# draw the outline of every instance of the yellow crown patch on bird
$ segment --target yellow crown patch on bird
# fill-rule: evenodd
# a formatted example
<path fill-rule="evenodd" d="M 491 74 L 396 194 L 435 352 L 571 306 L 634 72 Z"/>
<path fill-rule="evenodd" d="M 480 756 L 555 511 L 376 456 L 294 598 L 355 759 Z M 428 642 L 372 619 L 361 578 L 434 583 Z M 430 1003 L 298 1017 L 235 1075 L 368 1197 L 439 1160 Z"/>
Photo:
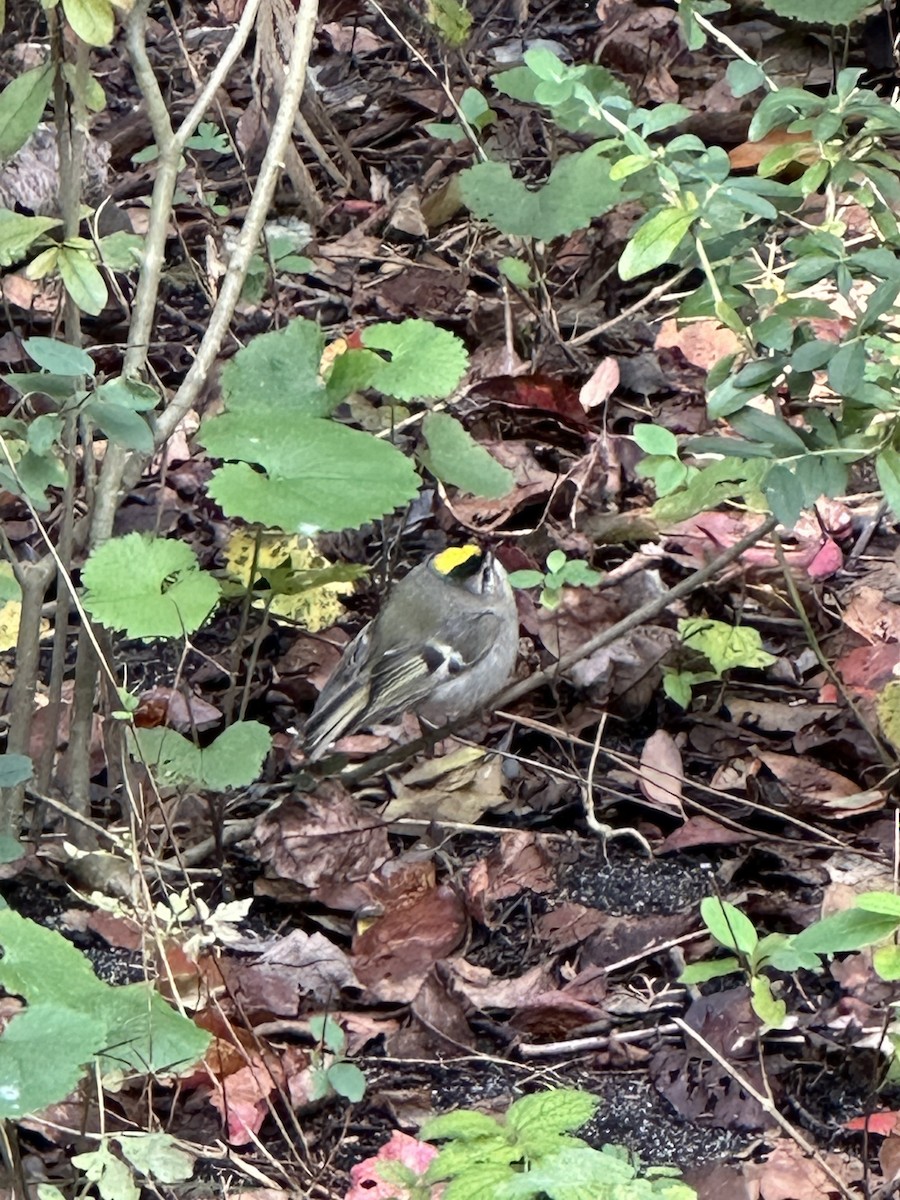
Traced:
<path fill-rule="evenodd" d="M 461 547 L 450 547 L 436 555 L 434 561 L 434 567 L 442 575 L 448 575 L 461 566 L 482 555 L 481 548 L 473 544 L 468 544 Z"/>

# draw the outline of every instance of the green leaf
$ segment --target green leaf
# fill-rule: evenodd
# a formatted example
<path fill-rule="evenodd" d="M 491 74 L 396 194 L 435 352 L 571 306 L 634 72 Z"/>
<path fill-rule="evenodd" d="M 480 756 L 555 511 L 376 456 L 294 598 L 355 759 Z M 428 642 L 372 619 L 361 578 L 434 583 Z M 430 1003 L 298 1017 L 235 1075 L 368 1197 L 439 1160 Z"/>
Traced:
<path fill-rule="evenodd" d="M 100 429 L 109 440 L 128 449 L 149 455 L 154 451 L 154 435 L 146 420 L 133 411 L 114 402 L 105 401 L 99 393 L 100 389 L 83 407 L 84 415 Z"/>
<path fill-rule="evenodd" d="M 263 762 L 271 746 L 271 735 L 267 729 L 255 721 L 234 723 L 203 750 L 171 728 L 135 729 L 130 732 L 133 756 L 141 759 L 166 783 L 207 789 L 217 792 L 249 786 L 259 775 Z"/>
<path fill-rule="evenodd" d="M 677 626 L 684 645 L 704 654 L 719 677 L 727 670 L 739 667 L 764 668 L 773 664 L 776 660 L 774 656 L 762 649 L 762 640 L 759 631 L 748 626 L 732 626 L 727 623 L 705 618 L 680 619 Z"/>
<path fill-rule="evenodd" d="M 754 63 L 749 63 L 739 59 L 734 59 L 729 65 L 726 72 L 727 81 L 734 97 L 741 98 L 765 84 L 765 74 L 761 68 Z"/>
<path fill-rule="evenodd" d="M 0 266 L 10 266 L 24 258 L 30 246 L 48 230 L 61 224 L 61 220 L 50 217 L 32 217 L 22 215 L 0 208 Z"/>
<path fill-rule="evenodd" d="M 830 954 L 855 951 L 877 943 L 892 935 L 900 923 L 894 916 L 870 912 L 854 907 L 825 918 L 811 925 L 792 938 L 792 945 L 799 950 L 822 954 Z"/>
<path fill-rule="evenodd" d="M 63 11 L 69 24 L 77 35 L 90 46 L 106 46 L 111 42 L 114 34 L 114 10 L 109 0 L 62 0 Z"/>
<path fill-rule="evenodd" d="M 856 898 L 856 907 L 868 912 L 879 913 L 883 915 L 890 916 L 900 922 L 900 896 L 895 893 L 876 891 L 859 894 Z"/>
<path fill-rule="evenodd" d="M 183 1149 L 172 1135 L 164 1132 L 144 1132 L 133 1134 L 117 1133 L 116 1140 L 124 1156 L 136 1170 L 148 1178 L 160 1183 L 177 1183 L 190 1179 L 194 1171 L 195 1157 Z"/>
<path fill-rule="evenodd" d="M 759 939 L 755 928 L 750 920 L 736 907 L 715 897 L 707 897 L 701 903 L 701 917 L 717 941 L 727 949 L 740 952 L 746 956 L 751 955 L 757 946 Z"/>
<path fill-rule="evenodd" d="M 863 381 L 866 363 L 866 351 L 864 341 L 856 340 L 842 345 L 830 359 L 828 365 L 828 374 L 829 384 L 840 397 L 851 397 Z"/>
<path fill-rule="evenodd" d="M 679 981 L 687 985 L 696 985 L 743 970 L 742 963 L 736 958 L 730 956 L 725 958 L 699 962 L 686 966 L 678 977 Z"/>
<path fill-rule="evenodd" d="M 713 509 L 723 502 L 752 492 L 761 485 L 762 479 L 770 469 L 768 460 L 750 460 L 739 458 L 728 458 L 704 468 L 691 478 L 683 491 L 658 499 L 650 511 L 651 518 L 661 526 L 685 520 L 696 513 Z"/>
<path fill-rule="evenodd" d="M 814 24 L 841 25 L 849 24 L 858 18 L 869 5 L 867 0 L 817 0 L 815 7 L 810 7 L 810 0 L 767 0 L 767 8 L 778 16 L 791 18 Z"/>
<path fill-rule="evenodd" d="M 424 417 L 423 432 L 428 444 L 428 450 L 419 453 L 423 463 L 436 478 L 474 496 L 495 499 L 508 495 L 516 482 L 513 472 L 503 467 L 485 448 L 478 444 L 457 420 L 445 413 L 431 412 Z"/>
<path fill-rule="evenodd" d="M 40 121 L 53 87 L 54 69 L 52 62 L 48 61 L 39 66 L 24 72 L 8 84 L 0 94 L 0 162 L 9 159 L 23 146 Z"/>
<path fill-rule="evenodd" d="M 875 971 L 880 978 L 888 982 L 895 982 L 900 980 L 900 948 L 895 944 L 878 947 L 873 951 L 873 966 Z"/>
<path fill-rule="evenodd" d="M 329 1083 L 336 1093 L 353 1103 L 357 1103 L 365 1096 L 366 1086 L 366 1078 L 363 1072 L 353 1064 L 345 1062 L 338 1062 L 330 1066 L 326 1072 Z"/>
<path fill-rule="evenodd" d="M 31 759 L 25 755 L 10 753 L 2 753 L 0 757 L 0 788 L 13 787 L 32 778 L 33 774 L 33 764 Z"/>
<path fill-rule="evenodd" d="M 259 335 L 235 355 L 222 370 L 222 389 L 227 411 L 233 412 L 244 406 L 251 408 L 262 423 L 288 415 L 292 417 L 322 417 L 330 415 L 335 403 L 329 396 L 319 376 L 323 345 L 322 333 L 315 322 L 300 318 L 290 322 L 284 330 Z"/>
<path fill-rule="evenodd" d="M 24 340 L 23 345 L 30 357 L 44 370 L 62 376 L 78 376 L 85 375 L 93 377 L 95 370 L 93 361 L 87 351 L 52 338 L 40 337 L 33 337 Z"/>
<path fill-rule="evenodd" d="M 113 988 L 97 979 L 88 960 L 59 934 L 8 910 L 0 911 L 0 985 L 8 993 L 22 997 L 27 1007 L 8 1021 L 0 1038 L 0 1117 L 18 1118 L 38 1111 L 68 1096 L 83 1076 L 85 1065 L 97 1060 L 101 1067 L 115 1059 L 116 1065 L 144 1073 L 188 1066 L 203 1055 L 211 1036 L 180 1015 L 144 984 Z"/>
<path fill-rule="evenodd" d="M 102 1140 L 97 1149 L 71 1156 L 73 1165 L 83 1173 L 88 1182 L 94 1184 L 102 1200 L 139 1200 L 140 1192 L 127 1165 L 113 1154 L 109 1140 Z"/>
<path fill-rule="evenodd" d="M 402 400 L 446 397 L 457 387 L 467 369 L 468 357 L 461 339 L 429 322 L 410 318 L 400 323 L 383 323 L 369 326 L 362 335 L 363 344 L 371 350 L 382 352 L 388 359 L 374 376 L 371 385 L 384 394 Z"/>
<path fill-rule="evenodd" d="M 107 381 L 95 389 L 94 396 L 112 404 L 134 411 L 148 411 L 153 409 L 160 403 L 160 395 L 155 389 L 139 381 L 120 376 Z"/>
<path fill-rule="evenodd" d="M 426 1121 L 421 1130 L 421 1140 L 429 1142 L 447 1139 L 469 1142 L 486 1137 L 496 1137 L 500 1131 L 500 1127 L 496 1119 L 474 1110 L 457 1110 Z"/>
<path fill-rule="evenodd" d="M 878 453 L 875 460 L 875 468 L 879 484 L 886 500 L 896 518 L 900 518 L 900 453 L 893 449 L 887 448 Z"/>
<path fill-rule="evenodd" d="M 689 231 L 696 217 L 697 213 L 689 213 L 680 208 L 665 208 L 639 224 L 620 259 L 618 268 L 621 279 L 627 281 L 653 270 L 671 260 L 676 250 Z"/>
<path fill-rule="evenodd" d="M 454 49 L 460 48 L 468 38 L 473 18 L 466 5 L 458 0 L 427 0 L 426 11 L 427 19 L 437 32 L 444 43 Z"/>
<path fill-rule="evenodd" d="M 523 1145 L 537 1132 L 562 1134 L 577 1129 L 591 1119 L 599 1104 L 598 1098 L 589 1093 L 573 1089 L 550 1089 L 523 1097 L 512 1104 L 507 1112 L 507 1124 L 518 1133 Z"/>
<path fill-rule="evenodd" d="M 99 240 L 99 248 L 100 260 L 107 269 L 124 272 L 139 268 L 144 245 L 144 237 L 123 230 L 106 235 Z"/>
<path fill-rule="evenodd" d="M 106 285 L 102 275 L 87 251 L 64 243 L 58 250 L 58 267 L 64 286 L 75 303 L 82 311 L 94 316 L 99 315 L 105 306 L 108 297 Z"/>
<path fill-rule="evenodd" d="M 502 274 L 514 285 L 524 290 L 528 290 L 536 286 L 535 281 L 532 279 L 530 265 L 518 259 L 507 256 L 500 259 L 498 266 Z"/>
<path fill-rule="evenodd" d="M 334 531 L 357 528 L 409 502 L 418 492 L 419 479 L 412 463 L 390 443 L 330 421 L 282 413 L 263 426 L 250 410 L 237 413 L 228 412 L 203 422 L 199 437 L 211 454 L 223 458 L 241 458 L 265 468 L 265 475 L 240 462 L 215 470 L 208 491 L 229 516 L 294 531 Z"/>
<path fill-rule="evenodd" d="M 784 1001 L 774 997 L 770 982 L 765 976 L 757 975 L 750 979 L 751 1007 L 767 1029 L 775 1029 L 780 1028 L 784 1025 L 787 1015 L 787 1007 Z"/>
<path fill-rule="evenodd" d="M 525 589 L 544 585 L 545 577 L 541 571 L 525 569 L 524 570 L 516 571 L 509 573 L 509 579 L 510 583 L 514 588 Z"/>
<path fill-rule="evenodd" d="M 601 155 L 601 151 L 595 146 L 576 154 L 565 156 L 559 160 L 545 183 L 539 189 L 531 190 L 513 176 L 508 164 L 495 162 L 480 163 L 460 173 L 459 180 L 463 201 L 476 217 L 489 221 L 504 234 L 550 241 L 585 227 L 596 217 L 608 211 L 623 198 L 621 186 L 610 178 L 610 165 Z"/>
<path fill-rule="evenodd" d="M 124 631 L 130 638 L 181 637 L 196 631 L 219 601 L 219 586 L 209 574 L 200 571 L 194 552 L 185 543 L 132 533 L 123 537 L 111 539 L 92 552 L 83 569 L 82 579 L 85 589 L 84 606 L 95 618 L 109 628 Z"/>
<path fill-rule="evenodd" d="M 223 791 L 230 787 L 235 788 L 249 786 L 258 776 L 272 743 L 271 734 L 266 727 L 256 721 L 238 721 L 227 728 L 208 746 L 201 751 L 201 773 L 204 786 L 214 791 Z"/>
<path fill-rule="evenodd" d="M 820 369 L 833 358 L 840 348 L 838 343 L 815 339 L 801 345 L 794 351 L 789 360 L 793 370 L 802 373 L 807 373 Z"/>
<path fill-rule="evenodd" d="M 765 486 L 765 494 L 771 510 L 781 524 L 791 529 L 796 523 L 802 511 L 818 497 L 809 499 L 802 481 L 797 473 L 782 464 L 776 464 L 769 472 Z"/>
<path fill-rule="evenodd" d="M 632 436 L 640 448 L 647 454 L 664 456 L 674 458 L 678 458 L 678 444 L 677 439 L 671 431 L 660 426 L 648 423 L 635 425 L 632 430 Z"/>

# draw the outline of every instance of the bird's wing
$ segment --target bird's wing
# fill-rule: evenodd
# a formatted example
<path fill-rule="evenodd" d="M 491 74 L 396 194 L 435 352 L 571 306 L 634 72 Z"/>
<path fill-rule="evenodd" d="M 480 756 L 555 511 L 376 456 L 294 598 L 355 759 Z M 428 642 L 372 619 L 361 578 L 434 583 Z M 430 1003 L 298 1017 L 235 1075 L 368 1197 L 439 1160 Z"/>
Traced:
<path fill-rule="evenodd" d="M 307 756 L 312 761 L 318 759 L 328 746 L 360 723 L 369 704 L 370 691 L 367 672 L 363 668 L 371 650 L 371 625 L 367 625 L 347 647 L 337 667 L 326 683 L 306 724 L 303 736 Z"/>
<path fill-rule="evenodd" d="M 433 637 L 424 642 L 399 646 L 375 658 L 372 663 L 370 700 L 363 719 L 374 722 L 388 720 L 404 712 L 413 710 L 430 696 L 437 685 L 460 674 L 477 662 L 490 647 L 501 631 L 502 621 L 494 613 L 482 613 L 472 617 L 446 621 L 440 637 Z"/>

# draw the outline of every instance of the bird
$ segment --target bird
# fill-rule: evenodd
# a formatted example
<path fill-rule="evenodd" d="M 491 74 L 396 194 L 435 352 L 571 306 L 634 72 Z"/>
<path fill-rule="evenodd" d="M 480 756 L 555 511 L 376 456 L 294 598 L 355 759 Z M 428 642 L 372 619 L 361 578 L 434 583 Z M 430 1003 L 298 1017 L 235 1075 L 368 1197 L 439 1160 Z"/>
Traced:
<path fill-rule="evenodd" d="M 505 569 L 491 551 L 469 543 L 432 554 L 395 584 L 378 615 L 355 636 L 322 690 L 306 724 L 303 737 L 307 761 L 316 762 L 337 739 L 360 729 L 391 721 L 410 711 L 425 723 L 436 727 L 476 712 L 500 689 L 512 672 L 518 652 L 518 618 L 514 595 Z"/>

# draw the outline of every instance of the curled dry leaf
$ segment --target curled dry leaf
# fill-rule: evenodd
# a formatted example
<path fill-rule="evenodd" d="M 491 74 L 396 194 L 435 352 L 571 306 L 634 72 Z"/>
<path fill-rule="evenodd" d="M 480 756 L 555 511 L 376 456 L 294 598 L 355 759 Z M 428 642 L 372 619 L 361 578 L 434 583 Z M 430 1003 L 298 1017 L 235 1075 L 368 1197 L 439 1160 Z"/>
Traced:
<path fill-rule="evenodd" d="M 681 753 L 671 735 L 662 730 L 657 730 L 645 743 L 641 756 L 638 780 L 641 791 L 648 800 L 667 809 L 674 809 L 684 821 L 685 815 L 682 803 L 682 795 L 684 778 Z"/>

